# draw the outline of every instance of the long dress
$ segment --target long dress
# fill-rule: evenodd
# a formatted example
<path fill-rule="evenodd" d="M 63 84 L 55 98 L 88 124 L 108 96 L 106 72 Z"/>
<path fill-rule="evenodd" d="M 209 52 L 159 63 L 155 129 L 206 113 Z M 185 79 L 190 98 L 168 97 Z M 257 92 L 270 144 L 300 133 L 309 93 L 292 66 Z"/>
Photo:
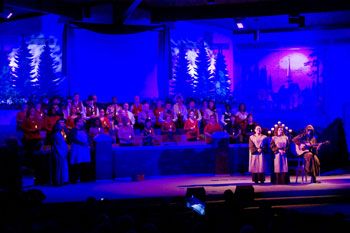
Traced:
<path fill-rule="evenodd" d="M 249 167 L 248 171 L 252 173 L 252 180 L 257 183 L 259 181 L 263 183 L 265 180 L 265 174 L 266 166 L 265 157 L 268 152 L 268 146 L 267 137 L 264 135 L 257 136 L 255 135 L 251 135 L 249 139 Z M 259 154 L 258 150 L 259 148 L 263 150 Z"/>
<path fill-rule="evenodd" d="M 68 153 L 68 148 L 65 137 L 63 136 L 67 136 L 65 132 L 64 132 L 59 131 L 54 134 L 54 141 L 52 146 L 52 150 L 54 161 L 54 179 L 53 181 L 54 185 L 61 185 L 68 182 L 68 159 L 67 161 Z"/>
<path fill-rule="evenodd" d="M 78 179 L 78 177 L 80 177 L 80 181 L 85 182 L 89 181 L 91 176 L 90 166 L 91 160 L 90 150 L 88 140 L 88 136 L 84 130 L 78 130 L 77 128 L 73 128 L 75 129 L 72 129 L 72 140 L 70 158 L 70 163 L 72 166 L 70 178 L 71 178 L 72 183 L 76 183 Z"/>
<path fill-rule="evenodd" d="M 287 156 L 285 151 L 289 148 L 289 141 L 288 137 L 283 135 L 284 136 L 273 136 L 271 142 L 271 149 L 274 153 L 274 174 L 272 175 L 271 182 L 277 184 L 286 184 L 290 183 L 288 173 L 288 163 Z M 278 151 L 283 149 L 283 152 Z"/>

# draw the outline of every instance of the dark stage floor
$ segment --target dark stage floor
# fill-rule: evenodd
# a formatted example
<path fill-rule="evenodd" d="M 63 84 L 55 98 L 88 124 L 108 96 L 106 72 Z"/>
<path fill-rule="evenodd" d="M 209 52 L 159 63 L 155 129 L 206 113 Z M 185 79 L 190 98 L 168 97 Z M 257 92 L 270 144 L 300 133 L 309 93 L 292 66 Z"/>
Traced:
<path fill-rule="evenodd" d="M 135 182 L 130 179 L 119 179 L 114 181 L 109 180 L 86 183 L 71 184 L 60 187 L 46 186 L 29 186 L 24 189 L 36 188 L 42 190 L 46 197 L 45 203 L 70 202 L 75 202 L 84 201 L 89 197 L 95 197 L 96 199 L 107 198 L 111 200 L 122 199 L 154 199 L 185 196 L 187 188 L 204 187 L 209 200 L 212 202 L 222 202 L 224 190 L 231 189 L 234 193 L 237 185 L 252 185 L 251 176 L 233 175 L 217 175 L 203 174 L 201 175 L 166 176 L 156 177 L 149 177 L 144 180 L 139 182 Z M 269 183 L 269 176 L 266 184 L 261 184 L 253 185 L 255 193 L 255 203 L 267 202 L 275 208 L 292 208 L 304 212 L 331 214 L 337 212 L 342 212 L 348 216 L 350 215 L 350 174 L 343 175 L 322 176 L 318 179 L 321 183 L 312 184 L 310 183 L 301 184 L 301 183 L 296 184 L 294 175 L 291 178 L 292 183 L 288 185 L 274 185 Z M 26 179 L 25 184 L 30 184 L 30 180 Z M 256 208 L 253 205 L 249 208 Z"/>

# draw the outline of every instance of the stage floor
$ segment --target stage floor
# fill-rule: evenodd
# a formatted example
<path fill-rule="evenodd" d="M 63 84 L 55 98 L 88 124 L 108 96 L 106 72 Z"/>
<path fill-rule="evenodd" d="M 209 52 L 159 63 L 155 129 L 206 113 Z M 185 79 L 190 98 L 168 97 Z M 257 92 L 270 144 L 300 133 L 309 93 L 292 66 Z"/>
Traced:
<path fill-rule="evenodd" d="M 271 177 L 267 177 L 267 182 L 264 184 L 253 184 L 251 181 L 251 176 L 233 175 L 219 175 L 204 174 L 200 175 L 165 176 L 155 177 L 147 177 L 145 180 L 137 182 L 125 178 L 116 180 L 97 181 L 88 183 L 71 184 L 60 187 L 46 186 L 30 186 L 25 188 L 25 190 L 34 188 L 42 190 L 46 197 L 45 203 L 70 202 L 75 202 L 84 201 L 89 197 L 95 197 L 96 199 L 107 198 L 111 200 L 120 199 L 133 199 L 179 197 L 185 196 L 187 188 L 204 187 L 207 195 L 213 202 L 223 200 L 223 194 L 225 190 L 231 189 L 234 193 L 237 185 L 253 185 L 255 193 L 255 200 L 262 201 L 269 201 L 274 206 L 285 208 L 292 208 L 321 213 L 330 213 L 340 211 L 350 217 L 350 202 L 348 202 L 350 195 L 350 174 L 329 176 L 322 176 L 317 179 L 322 183 L 314 183 L 296 184 L 294 175 L 291 178 L 291 184 L 287 185 L 274 185 L 269 183 Z M 307 199 L 309 201 L 299 201 Z"/>

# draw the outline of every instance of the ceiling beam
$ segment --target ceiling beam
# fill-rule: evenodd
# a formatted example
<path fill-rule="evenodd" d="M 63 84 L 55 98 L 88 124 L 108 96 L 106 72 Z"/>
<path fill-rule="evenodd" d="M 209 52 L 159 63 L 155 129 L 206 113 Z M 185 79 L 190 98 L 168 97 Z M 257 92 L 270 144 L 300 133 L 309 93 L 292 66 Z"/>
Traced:
<path fill-rule="evenodd" d="M 337 11 L 350 10 L 350 1 L 334 0 L 331 1 L 327 0 L 293 0 L 295 1 L 287 0 L 279 0 L 277 1 L 263 1 L 248 3 L 224 4 L 215 4 L 198 6 L 184 7 L 157 7 L 151 9 L 152 16 L 151 19 L 152 23 L 158 23 L 175 21 L 188 20 L 211 19 L 225 18 L 242 17 L 256 17 L 261 16 L 286 15 L 300 13 L 307 13 L 322 12 Z"/>

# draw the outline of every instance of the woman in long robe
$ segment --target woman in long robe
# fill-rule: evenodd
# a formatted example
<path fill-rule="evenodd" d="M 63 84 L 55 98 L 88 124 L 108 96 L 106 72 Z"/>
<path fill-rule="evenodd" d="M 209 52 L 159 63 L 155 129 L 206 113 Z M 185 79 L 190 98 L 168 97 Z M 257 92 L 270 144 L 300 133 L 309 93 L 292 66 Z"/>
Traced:
<path fill-rule="evenodd" d="M 275 136 L 272 137 L 271 142 L 271 150 L 273 151 L 274 155 L 274 173 L 271 178 L 271 182 L 275 184 L 289 184 L 290 182 L 288 172 L 288 163 L 286 151 L 288 150 L 290 142 L 287 136 L 285 136 L 283 127 L 280 127 L 275 130 Z"/>
<path fill-rule="evenodd" d="M 52 153 L 54 162 L 53 171 L 54 172 L 53 176 L 53 185 L 56 186 L 60 186 L 66 183 L 68 183 L 69 179 L 68 174 L 68 159 L 67 161 L 68 155 L 67 134 L 68 132 L 65 127 L 66 121 L 63 119 L 59 119 L 53 128 L 53 138 Z"/>
<path fill-rule="evenodd" d="M 262 130 L 260 126 L 256 126 L 255 129 L 255 134 L 250 136 L 249 141 L 249 167 L 248 171 L 252 173 L 252 180 L 256 183 L 260 182 L 263 183 L 265 182 L 265 176 L 266 164 L 265 159 L 266 155 L 268 152 L 268 141 L 266 136 L 261 134 L 261 130 Z"/>

